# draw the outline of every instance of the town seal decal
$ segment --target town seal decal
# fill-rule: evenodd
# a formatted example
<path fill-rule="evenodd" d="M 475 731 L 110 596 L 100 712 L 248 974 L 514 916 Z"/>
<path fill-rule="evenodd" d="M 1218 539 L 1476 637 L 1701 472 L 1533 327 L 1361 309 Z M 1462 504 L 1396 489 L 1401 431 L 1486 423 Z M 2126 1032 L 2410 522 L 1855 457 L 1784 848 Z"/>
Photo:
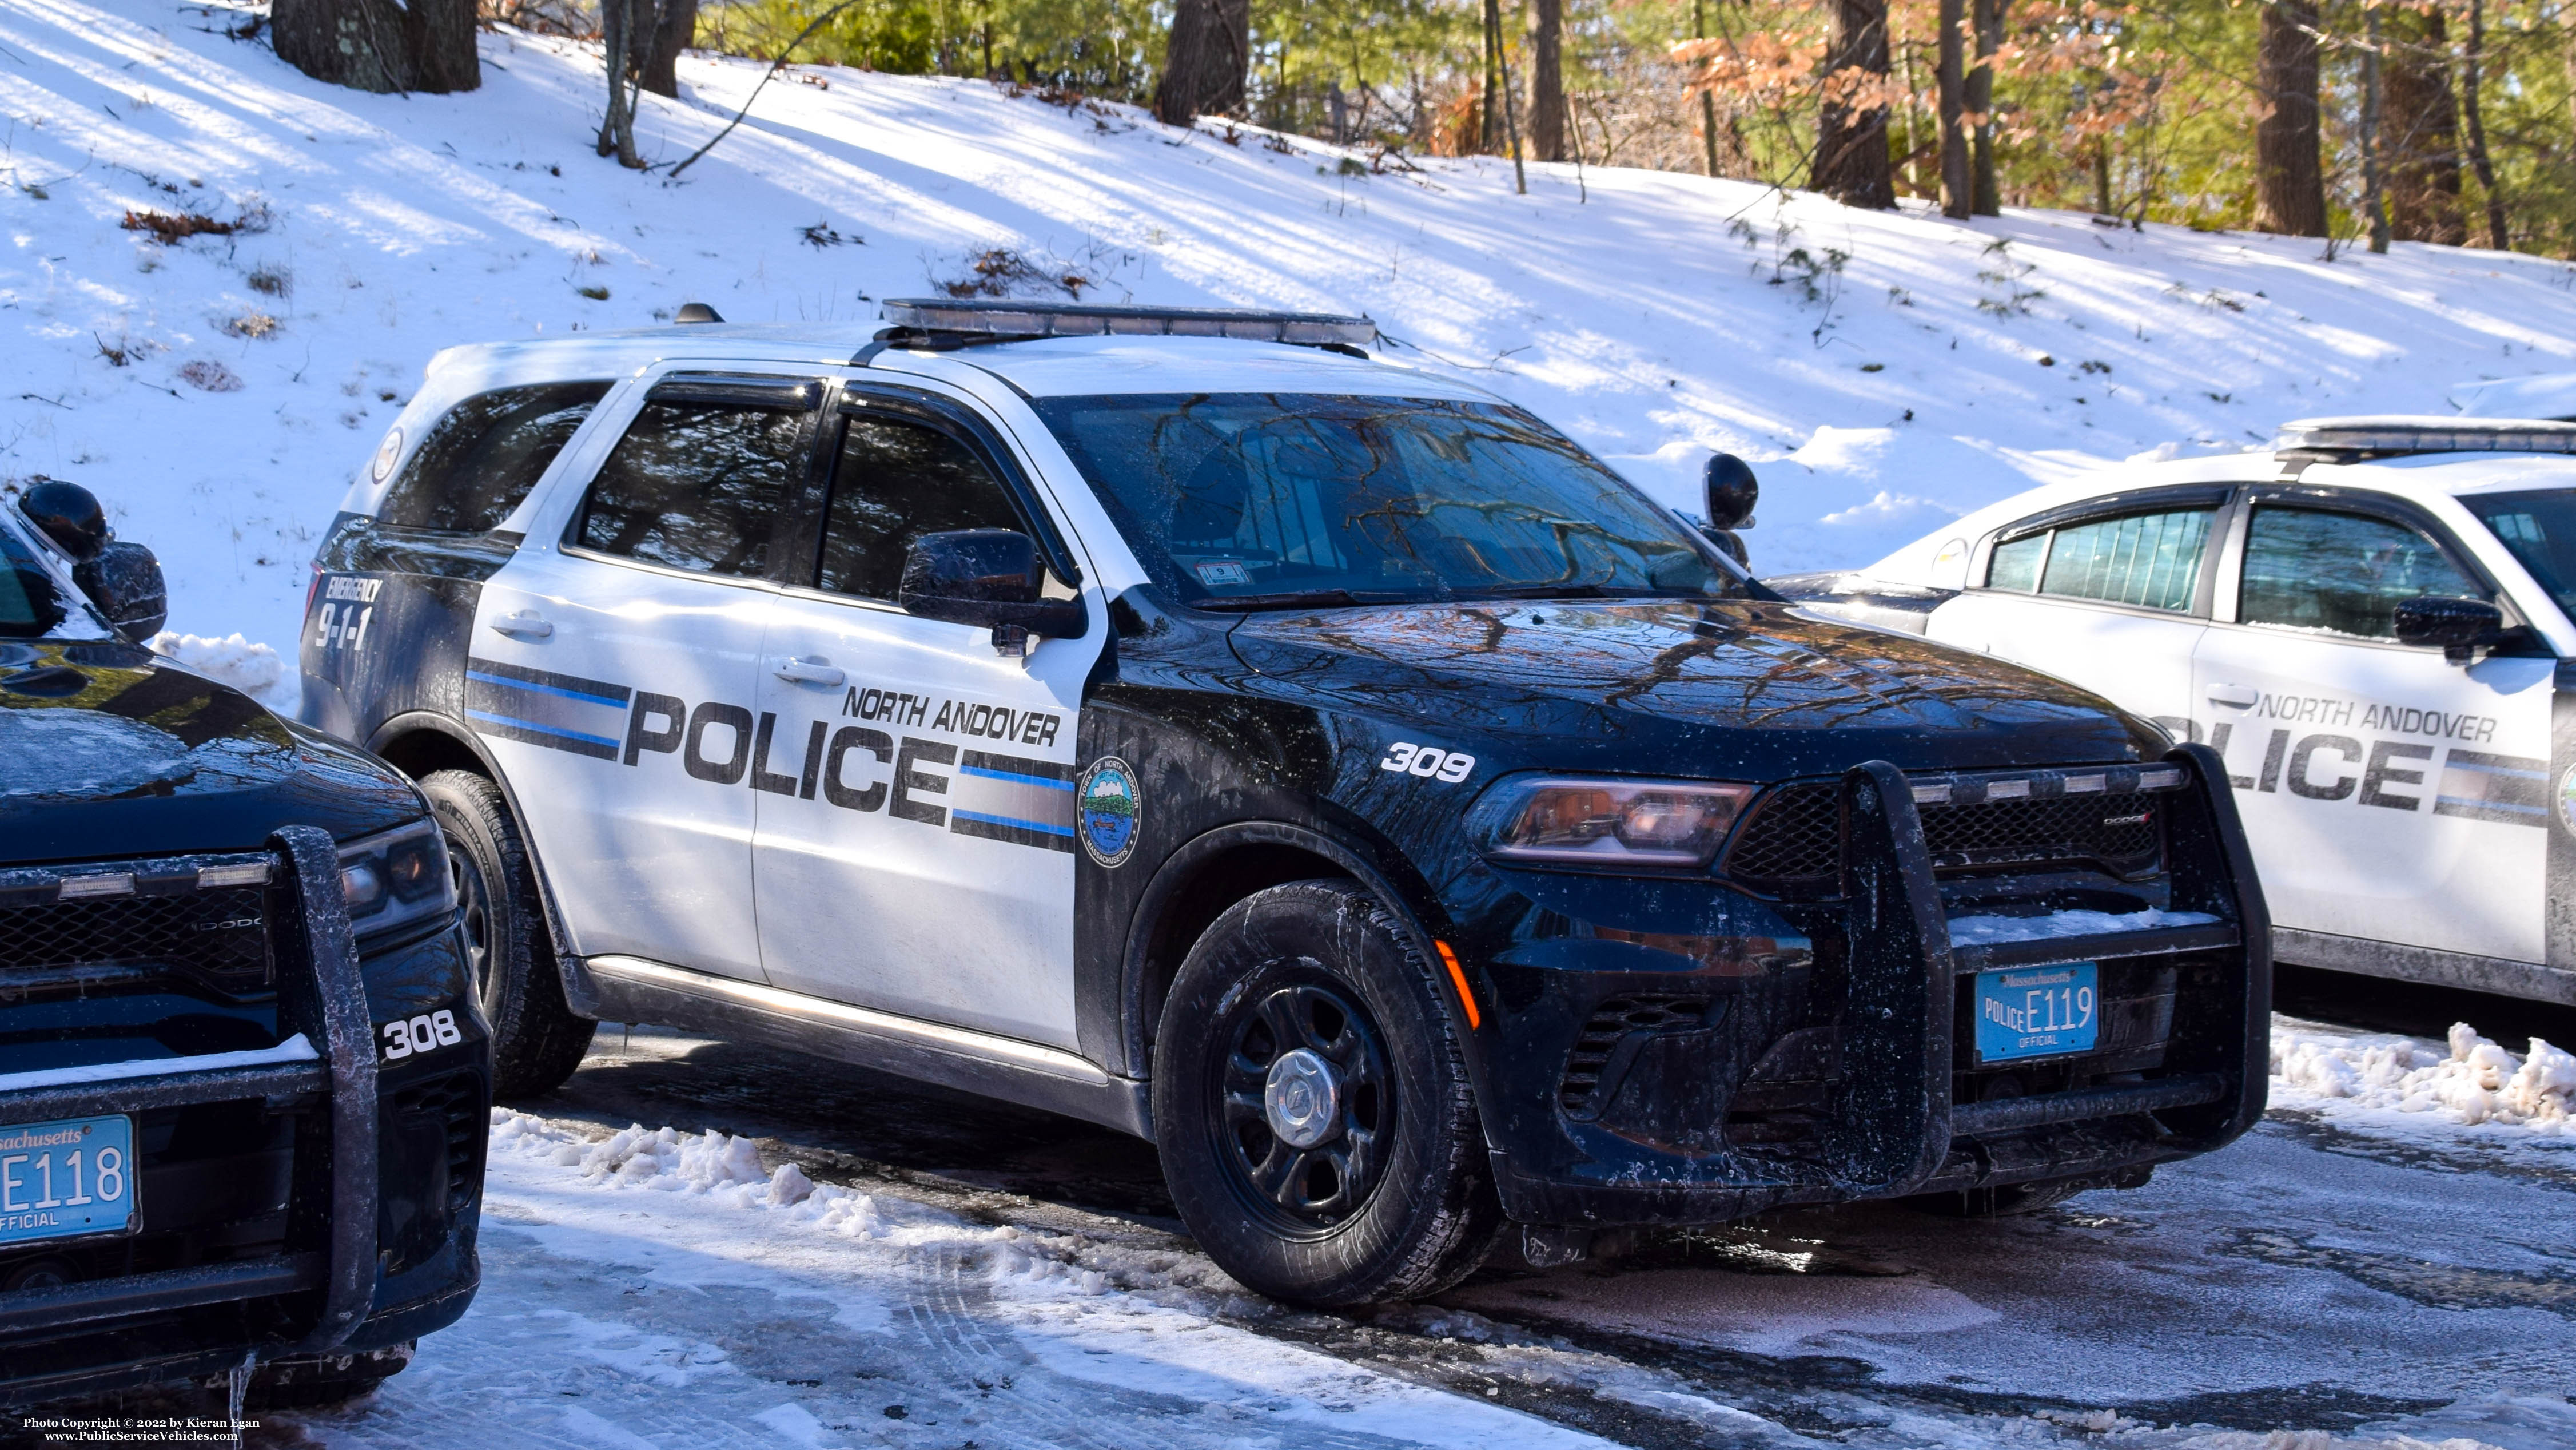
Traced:
<path fill-rule="evenodd" d="M 1116 756 L 1105 756 L 1091 764 L 1081 776 L 1078 787 L 1079 835 L 1085 850 L 1101 867 L 1113 868 L 1123 864 L 1132 853 L 1139 825 L 1140 803 L 1136 774 L 1129 764 Z"/>

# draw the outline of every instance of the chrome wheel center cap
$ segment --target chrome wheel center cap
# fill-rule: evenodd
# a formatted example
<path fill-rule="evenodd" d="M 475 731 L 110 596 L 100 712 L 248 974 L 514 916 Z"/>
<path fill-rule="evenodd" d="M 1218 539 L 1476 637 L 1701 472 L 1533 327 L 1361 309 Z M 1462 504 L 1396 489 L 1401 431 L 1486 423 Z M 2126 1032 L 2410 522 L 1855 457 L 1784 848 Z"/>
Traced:
<path fill-rule="evenodd" d="M 1268 1070 L 1263 1097 L 1264 1115 L 1273 1134 L 1296 1150 L 1311 1149 L 1335 1135 L 1339 1125 L 1339 1085 L 1330 1063 L 1314 1052 L 1301 1047 L 1279 1055 Z"/>

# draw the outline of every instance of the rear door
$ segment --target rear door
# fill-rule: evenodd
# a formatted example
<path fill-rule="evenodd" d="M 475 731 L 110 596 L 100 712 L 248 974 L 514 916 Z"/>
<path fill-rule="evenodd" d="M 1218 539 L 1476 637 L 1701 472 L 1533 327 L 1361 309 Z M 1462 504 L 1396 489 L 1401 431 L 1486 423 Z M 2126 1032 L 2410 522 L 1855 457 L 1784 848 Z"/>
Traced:
<path fill-rule="evenodd" d="M 2392 619 L 2396 603 L 2425 594 L 2495 599 L 2491 583 L 2438 524 L 2396 501 L 2357 492 L 2269 485 L 2249 491 L 2249 511 L 2227 551 L 2226 588 L 2193 665 L 2208 742 L 2224 756 L 2276 927 L 2525 962 L 2541 962 L 2553 658 L 2496 654 L 2465 666 L 2447 662 L 2441 649 L 2398 644 Z"/>
<path fill-rule="evenodd" d="M 1033 641 L 1029 655 L 1000 653 L 990 630 L 910 616 L 895 603 L 907 548 L 922 534 L 975 527 L 1030 532 L 1054 562 L 1048 591 L 1070 596 L 1081 570 L 1008 445 L 964 405 L 930 390 L 854 383 L 825 428 L 833 470 L 810 565 L 780 599 L 758 674 L 759 730 L 774 742 L 761 790 L 754 858 L 762 959 L 774 985 L 850 1003 L 1066 1048 L 1074 1047 L 1073 926 L 1077 720 L 1081 692 L 1107 630 L 1097 607 L 1086 638 Z"/>
<path fill-rule="evenodd" d="M 753 714 L 755 672 L 777 587 L 778 537 L 810 475 L 822 384 L 811 377 L 746 374 L 672 374 L 653 384 L 552 542 L 530 541 L 485 588 L 466 676 L 463 714 L 503 766 L 579 953 L 626 954 L 748 980 L 762 977 L 750 879 L 755 776 L 767 768 Z"/>
<path fill-rule="evenodd" d="M 2214 579 L 2214 539 L 2221 537 L 2232 494 L 2227 488 L 2199 487 L 2116 496 L 2037 516 L 1999 532 L 1976 563 L 1970 587 L 1932 612 L 1927 636 L 1993 654 L 2069 680 L 2163 726 L 2179 739 L 2191 739 L 2191 660 L 2204 630 Z"/>

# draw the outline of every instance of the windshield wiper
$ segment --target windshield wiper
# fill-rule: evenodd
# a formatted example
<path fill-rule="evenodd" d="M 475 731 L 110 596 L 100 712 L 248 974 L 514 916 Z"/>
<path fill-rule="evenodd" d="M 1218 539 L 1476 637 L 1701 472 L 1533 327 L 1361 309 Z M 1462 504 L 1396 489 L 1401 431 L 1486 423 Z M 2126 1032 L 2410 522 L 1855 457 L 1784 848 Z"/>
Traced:
<path fill-rule="evenodd" d="M 1411 602 L 1412 596 L 1394 593 L 1363 595 L 1341 588 L 1321 589 L 1210 597 L 1194 601 L 1192 607 L 1211 611 L 1247 611 L 1307 607 L 1343 607 L 1390 603 Z"/>

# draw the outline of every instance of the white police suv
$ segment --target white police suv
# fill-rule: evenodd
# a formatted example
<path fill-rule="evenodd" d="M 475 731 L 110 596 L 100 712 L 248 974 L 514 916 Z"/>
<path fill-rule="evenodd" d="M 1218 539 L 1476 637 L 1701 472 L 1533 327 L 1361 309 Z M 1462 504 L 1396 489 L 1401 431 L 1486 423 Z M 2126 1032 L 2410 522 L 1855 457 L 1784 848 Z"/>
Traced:
<path fill-rule="evenodd" d="M 2223 757 L 2273 912 L 2275 955 L 2286 962 L 2576 1003 L 2576 585 L 2576 422 L 2389 417 L 2308 420 L 2286 426 L 2276 451 L 2131 467 L 2019 495 L 1974 513 L 1861 571 L 1770 580 L 1825 613 L 1888 625 L 2031 665 L 2099 693 Z"/>
<path fill-rule="evenodd" d="M 1246 312 L 892 302 L 887 332 L 687 326 L 442 353 L 320 546 L 302 651 L 307 716 L 413 773 L 449 834 L 504 1093 L 544 1089 L 573 1069 L 594 1019 L 667 1022 L 764 1040 L 1084 1117 L 1156 1139 L 1182 1217 L 1221 1266 L 1257 1289 L 1315 1304 L 1429 1293 L 1473 1269 L 1508 1224 L 1525 1259 L 1563 1259 L 1613 1225 L 1723 1221 L 1781 1204 L 1904 1195 L 1951 1207 L 2025 1208 L 2227 1143 L 2261 1112 L 2269 994 L 2267 921 L 2215 757 L 2068 685 L 1966 651 L 1801 616 L 1749 581 L 1729 556 L 1532 415 L 1472 388 L 1368 358 L 1365 320 Z"/>

